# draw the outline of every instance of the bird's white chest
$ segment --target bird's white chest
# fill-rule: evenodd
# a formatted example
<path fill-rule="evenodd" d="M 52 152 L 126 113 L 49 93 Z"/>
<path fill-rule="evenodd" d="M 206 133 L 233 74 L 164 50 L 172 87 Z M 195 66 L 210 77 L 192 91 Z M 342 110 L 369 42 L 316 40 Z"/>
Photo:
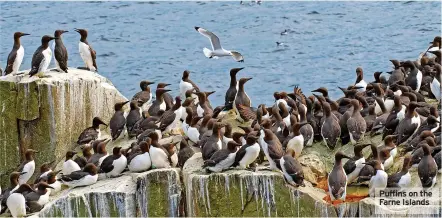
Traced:
<path fill-rule="evenodd" d="M 66 161 L 63 164 L 63 168 L 62 170 L 63 174 L 67 175 L 70 174 L 75 171 L 81 170 L 81 169 L 78 164 L 74 161 L 70 159 Z"/>
<path fill-rule="evenodd" d="M 243 168 L 245 168 L 250 164 L 256 160 L 256 159 L 259 155 L 260 149 L 260 145 L 259 147 L 258 143 L 255 143 L 255 144 L 246 148 L 246 152 L 244 156 L 239 163 L 239 165 Z"/>
<path fill-rule="evenodd" d="M 160 105 L 160 110 L 161 110 L 165 111 L 166 109 L 166 103 L 163 101 Z"/>
<path fill-rule="evenodd" d="M 52 51 L 49 47 L 45 49 L 42 53 L 44 57 L 44 58 L 40 64 L 39 72 L 45 72 L 49 66 L 51 61 L 52 55 Z"/>
<path fill-rule="evenodd" d="M 151 146 L 149 152 L 150 150 L 150 155 L 153 167 L 158 168 L 170 168 L 170 162 L 166 153 L 161 149 Z"/>
<path fill-rule="evenodd" d="M 40 197 L 37 202 L 38 204 L 42 206 L 48 203 L 49 202 L 49 198 L 51 191 L 52 190 L 48 190 L 46 193 L 46 194 L 40 196 Z"/>
<path fill-rule="evenodd" d="M 35 168 L 35 161 L 33 160 L 29 162 L 23 167 L 23 170 L 21 171 L 26 173 L 22 175 L 20 175 L 19 180 L 19 184 L 23 184 L 27 182 L 32 176 L 34 174 Z"/>
<path fill-rule="evenodd" d="M 199 140 L 199 134 L 200 136 L 198 129 L 194 127 L 189 127 L 187 133 L 189 138 L 192 142 L 197 143 Z"/>
<path fill-rule="evenodd" d="M 359 88 L 358 91 L 359 92 L 365 92 L 366 90 L 367 83 L 363 80 L 362 79 L 359 83 L 355 84 L 356 87 L 362 87 L 364 88 Z"/>
<path fill-rule="evenodd" d="M 109 156 L 107 153 L 106 155 L 105 155 L 99 159 L 98 166 L 96 167 L 100 167 L 105 158 Z"/>
<path fill-rule="evenodd" d="M 376 175 L 373 176 L 370 180 L 369 186 L 369 190 L 370 196 L 374 197 L 375 193 L 381 190 L 381 189 L 385 189 L 387 185 L 388 176 L 387 173 L 382 170 L 377 170 Z M 377 196 L 379 196 L 378 194 Z"/>
<path fill-rule="evenodd" d="M 6 203 L 8 208 L 10 211 L 12 216 L 15 217 L 25 217 L 26 213 L 26 208 L 25 199 L 23 195 L 19 193 L 12 193 L 7 199 Z"/>
<path fill-rule="evenodd" d="M 123 155 L 122 154 L 119 158 L 113 161 L 113 165 L 114 167 L 112 171 L 107 174 L 107 176 L 111 176 L 112 177 L 117 176 L 126 168 L 127 164 L 127 158 Z"/>
<path fill-rule="evenodd" d="M 180 85 L 179 83 L 181 97 L 184 99 L 186 91 L 187 91 L 193 88 L 193 85 L 191 83 L 183 81 L 182 79 L 180 83 Z"/>
<path fill-rule="evenodd" d="M 406 188 L 410 187 L 411 183 L 411 175 L 408 171 L 406 174 L 401 177 L 398 183 L 398 185 L 402 188 Z"/>
<path fill-rule="evenodd" d="M 405 112 L 406 108 L 403 104 L 402 107 L 401 111 L 398 112 L 396 116 L 399 121 L 403 120 L 405 117 Z"/>
<path fill-rule="evenodd" d="M 199 117 L 203 117 L 204 111 L 204 110 L 198 103 L 197 112 L 197 113 Z"/>
<path fill-rule="evenodd" d="M 145 153 L 138 155 L 132 159 L 128 167 L 130 171 L 135 172 L 141 172 L 150 169 L 152 162 L 151 164 L 151 159 L 149 154 L 150 153 L 146 152 Z"/>
<path fill-rule="evenodd" d="M 60 191 L 61 191 L 61 183 L 60 181 L 56 181 L 52 184 L 49 185 L 55 189 L 51 190 L 50 195 L 52 196 L 56 194 Z"/>
<path fill-rule="evenodd" d="M 287 145 L 287 149 L 291 149 L 291 150 L 295 151 L 296 158 L 297 157 L 299 157 L 303 149 L 304 145 L 304 139 L 302 135 L 303 134 L 296 136 L 291 139 L 288 143 Z"/>
<path fill-rule="evenodd" d="M 24 50 L 23 46 L 20 45 L 20 47 L 17 51 L 16 55 L 16 59 L 14 60 L 13 67 L 13 73 L 17 73 L 19 70 L 19 68 L 23 60 L 24 54 Z"/>
<path fill-rule="evenodd" d="M 440 82 L 435 78 L 434 78 L 430 85 L 430 88 L 432 93 L 438 101 L 439 100 L 441 99 L 441 93 Z"/>
<path fill-rule="evenodd" d="M 208 167 L 210 171 L 215 172 L 220 172 L 224 170 L 229 168 L 234 163 L 236 155 L 236 153 L 230 153 L 226 158 L 218 163 L 213 167 Z"/>

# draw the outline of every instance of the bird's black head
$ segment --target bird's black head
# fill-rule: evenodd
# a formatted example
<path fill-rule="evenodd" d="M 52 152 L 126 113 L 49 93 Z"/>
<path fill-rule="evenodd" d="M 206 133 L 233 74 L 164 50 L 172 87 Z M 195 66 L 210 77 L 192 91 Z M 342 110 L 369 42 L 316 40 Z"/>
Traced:
<path fill-rule="evenodd" d="M 53 37 L 48 35 L 44 35 L 41 40 L 41 42 L 43 45 L 47 45 L 51 40 L 56 39 L 56 37 Z"/>
<path fill-rule="evenodd" d="M 67 32 L 69 31 L 63 30 L 56 30 L 54 34 L 54 37 L 58 37 L 57 38 L 61 37 L 62 34 Z"/>
<path fill-rule="evenodd" d="M 31 34 L 20 32 L 15 32 L 14 35 L 14 39 L 18 39 L 23 36 L 29 35 Z"/>

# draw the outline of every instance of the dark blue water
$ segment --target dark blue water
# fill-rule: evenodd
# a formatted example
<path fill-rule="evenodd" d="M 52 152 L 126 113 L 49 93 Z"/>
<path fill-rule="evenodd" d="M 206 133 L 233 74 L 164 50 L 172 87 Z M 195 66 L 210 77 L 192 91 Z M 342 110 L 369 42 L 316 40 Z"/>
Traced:
<path fill-rule="evenodd" d="M 333 97 L 342 95 L 336 86 L 346 86 L 354 82 L 356 66 L 362 66 L 367 76 L 366 80 L 371 81 L 373 72 L 391 70 L 389 59 L 416 59 L 434 37 L 441 32 L 441 2 L 265 2 L 261 5 L 251 4 L 241 5 L 236 2 L 65 2 L 0 2 L 0 62 L 3 68 L 13 43 L 12 36 L 15 30 L 33 34 L 22 39 L 25 55 L 22 69 L 29 69 L 32 55 L 39 45 L 42 34 L 53 34 L 55 29 L 63 29 L 72 31 L 63 35 L 65 44 L 69 52 L 69 66 L 83 66 L 78 50 L 79 35 L 72 28 L 85 28 L 89 30 L 89 41 L 97 52 L 97 61 L 99 73 L 109 78 L 124 95 L 130 98 L 139 88 L 138 82 L 145 79 L 173 84 L 174 94 L 178 94 L 178 85 L 183 70 L 187 69 L 192 72 L 191 79 L 199 85 L 202 90 L 217 92 L 209 99 L 216 105 L 224 103 L 224 95 L 229 83 L 228 70 L 234 67 L 246 67 L 239 73 L 239 77 L 254 77 L 246 86 L 246 90 L 251 97 L 254 107 L 258 102 L 271 103 L 273 91 L 292 91 L 294 86 L 299 85 L 307 95 L 316 87 L 325 86 L 329 88 Z M 201 49 L 210 46 L 209 41 L 194 30 L 193 26 L 201 26 L 215 33 L 220 37 L 223 47 L 241 52 L 245 58 L 245 63 L 237 63 L 228 57 L 215 60 L 205 58 Z M 285 29 L 290 29 L 291 33 L 284 36 L 279 35 Z M 285 46 L 276 46 L 277 41 L 284 42 Z"/>

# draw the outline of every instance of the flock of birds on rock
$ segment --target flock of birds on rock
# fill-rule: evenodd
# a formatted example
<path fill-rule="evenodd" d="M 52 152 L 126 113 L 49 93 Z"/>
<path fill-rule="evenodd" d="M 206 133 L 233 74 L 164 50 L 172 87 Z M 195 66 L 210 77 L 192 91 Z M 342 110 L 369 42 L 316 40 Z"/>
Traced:
<path fill-rule="evenodd" d="M 327 88 L 322 87 L 312 91 L 320 94 L 306 97 L 298 86 L 291 92 L 280 91 L 274 93 L 275 104 L 267 106 L 262 103 L 255 109 L 245 90 L 245 84 L 253 78 L 247 77 L 237 79 L 237 75 L 243 68 L 230 69 L 230 84 L 226 92 L 224 105 L 213 108 L 209 100 L 212 91 L 202 90 L 190 79 L 190 71 L 184 71 L 179 86 L 179 96 L 174 97 L 169 94 L 171 84 L 158 83 L 153 98 L 150 86 L 153 81 L 140 81 L 141 91 L 135 94 L 131 100 L 114 104 L 115 112 L 108 124 L 98 117 L 93 118 L 91 127 L 86 128 L 79 136 L 77 143 L 82 148 L 82 156 L 72 151 L 67 151 L 61 171 L 52 171 L 53 163 L 44 163 L 32 186 L 29 181 L 35 171 L 34 155 L 37 151 L 30 149 L 26 150 L 25 159 L 17 171 L 10 174 L 10 187 L 2 191 L 1 199 L 2 214 L 8 207 L 12 216 L 16 217 L 40 210 L 49 200 L 49 196 L 60 192 L 62 184 L 72 187 L 87 186 L 96 183 L 100 175 L 109 178 L 120 176 L 124 171 L 139 172 L 160 168 L 183 167 L 187 160 L 197 152 L 201 152 L 204 163 L 202 167 L 209 173 L 220 172 L 233 168 L 255 170 L 257 165 L 267 161 L 269 170 L 281 172 L 289 185 L 304 186 L 304 173 L 298 158 L 303 152 L 303 148 L 319 141 L 330 149 L 335 149 L 339 142 L 354 144 L 354 156 L 339 151 L 334 154 L 335 164 L 328 177 L 329 194 L 332 200 L 345 201 L 347 184 L 368 182 L 370 196 L 374 196 L 376 190 L 388 187 L 408 188 L 411 184 L 411 174 L 407 171 L 415 164 L 423 188 L 433 187 L 436 182 L 437 174 L 441 172 L 441 134 L 439 108 L 425 102 L 426 97 L 440 100 L 441 58 L 441 37 L 437 36 L 428 49 L 420 55 L 417 61 L 407 61 L 390 60 L 395 68 L 389 73 L 374 72 L 374 82 L 365 82 L 363 68 L 356 68 L 356 82 L 346 88 L 340 88 L 345 96 L 334 101 L 329 97 Z M 213 50 L 203 49 L 206 57 L 231 56 L 238 62 L 244 58 L 238 52 L 225 50 L 220 46 L 219 39 L 213 33 L 195 26 L 198 32 L 211 39 Z M 77 29 L 81 35 L 80 50 L 88 70 L 96 70 L 95 53 L 86 41 L 87 30 Z M 64 31 L 56 31 L 56 37 L 43 36 L 42 42 L 33 59 L 42 51 L 45 64 L 33 64 L 31 72 L 44 72 L 48 65 L 48 41 L 59 38 Z M 137 139 L 128 148 L 114 147 L 110 155 L 106 150 L 107 143 L 126 137 Z M 385 171 L 392 167 L 395 158 L 405 155 L 403 169 L 389 176 Z M 367 134 L 373 135 L 382 134 L 384 142 L 378 145 L 360 143 Z M 235 127 L 223 120 L 227 113 L 234 113 L 242 131 L 234 131 Z M 12 55 L 22 56 L 23 51 L 19 40 L 23 33 L 16 33 Z M 8 58 L 7 73 L 18 73 L 17 58 Z M 161 138 L 184 134 L 181 141 L 160 144 Z M 100 125 L 110 127 L 111 139 L 101 138 Z M 361 152 L 368 145 L 373 153 L 367 160 Z M 55 56 L 60 70 L 66 72 L 65 62 Z M 126 114 L 122 108 L 130 101 L 130 111 Z M 340 161 L 345 158 L 349 160 L 344 164 Z M 175 132 L 178 127 L 182 132 Z"/>

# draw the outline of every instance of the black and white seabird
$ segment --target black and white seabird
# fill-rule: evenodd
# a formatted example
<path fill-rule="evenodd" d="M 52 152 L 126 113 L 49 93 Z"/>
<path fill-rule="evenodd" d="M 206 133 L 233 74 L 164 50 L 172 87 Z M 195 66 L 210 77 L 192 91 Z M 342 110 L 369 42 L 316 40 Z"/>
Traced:
<path fill-rule="evenodd" d="M 137 101 L 138 103 L 138 105 L 143 111 L 148 109 L 148 107 L 150 104 L 152 100 L 152 94 L 149 85 L 154 84 L 154 82 L 146 81 L 148 80 L 144 80 L 140 82 L 140 85 L 141 91 L 137 93 L 132 97 L 132 101 Z"/>
<path fill-rule="evenodd" d="M 342 159 L 345 158 L 350 159 L 350 157 L 349 157 L 340 151 L 335 154 L 335 161 L 334 166 L 328 177 L 328 188 L 331 200 L 333 201 L 336 200 L 340 200 L 345 201 L 346 195 L 347 181 L 347 177 L 344 169 L 342 165 Z"/>
<path fill-rule="evenodd" d="M 310 146 L 313 144 L 314 132 L 312 125 L 307 121 L 307 114 L 306 107 L 298 107 L 298 109 L 300 117 L 300 123 L 305 123 L 299 130 L 302 135 L 304 139 L 304 146 Z"/>
<path fill-rule="evenodd" d="M 77 171 L 73 172 L 70 174 L 66 175 L 62 175 L 60 179 L 58 179 L 64 183 L 62 184 L 64 184 L 72 188 L 74 187 L 87 186 L 91 185 L 96 183 L 98 179 L 98 171 L 97 167 L 93 164 L 92 163 L 88 163 L 84 168 L 82 171 Z"/>
<path fill-rule="evenodd" d="M 7 65 L 5 69 L 5 75 L 7 75 L 11 73 L 15 74 L 18 73 L 20 67 L 23 60 L 24 54 L 24 49 L 22 45 L 21 44 L 20 39 L 21 37 L 26 35 L 30 35 L 30 34 L 19 32 L 15 32 L 14 35 L 14 44 L 12 49 L 8 56 L 7 63 Z M 0 75 L 2 75 L 1 72 Z"/>
<path fill-rule="evenodd" d="M 197 125 L 200 119 L 202 119 L 202 117 L 193 117 L 192 120 L 191 124 L 190 124 L 188 129 L 187 131 L 187 135 L 192 142 L 194 143 L 198 143 L 200 140 L 199 138 L 201 134 L 200 133 Z M 210 116 L 207 117 L 210 119 Z M 203 121 L 204 123 L 204 120 Z"/>
<path fill-rule="evenodd" d="M 185 162 L 195 154 L 195 151 L 189 146 L 188 142 L 189 138 L 188 137 L 184 137 L 181 141 L 180 144 L 180 148 L 178 154 L 178 166 L 182 168 L 183 167 L 184 167 Z"/>
<path fill-rule="evenodd" d="M 191 80 L 189 78 L 190 75 L 190 71 L 186 70 L 183 73 L 182 78 L 179 85 L 180 91 L 180 96 L 182 99 L 186 99 L 186 92 L 189 90 L 194 89 L 194 91 L 199 92 L 200 90 L 196 84 Z M 193 97 L 197 97 L 196 95 L 192 95 Z M 197 99 L 195 99 L 195 103 L 197 103 Z"/>
<path fill-rule="evenodd" d="M 151 144 L 151 140 L 149 137 L 148 140 L 144 141 L 139 144 L 140 150 L 130 155 L 127 160 L 128 164 L 128 169 L 132 172 L 141 172 L 146 171 L 150 169 L 152 164 L 149 152 L 150 142 Z"/>
<path fill-rule="evenodd" d="M 111 119 L 109 123 L 109 125 L 111 132 L 112 140 L 116 140 L 122 135 L 123 138 L 125 134 L 125 129 L 126 119 L 124 116 L 123 106 L 129 102 L 130 101 L 126 101 L 124 102 L 116 103 L 114 106 L 114 108 L 115 112 Z"/>
<path fill-rule="evenodd" d="M 171 94 L 170 94 L 166 92 L 166 93 L 163 94 L 163 99 L 166 104 L 166 110 L 168 110 L 172 107 L 174 103 L 174 99 Z M 164 89 L 168 86 L 172 84 L 164 83 L 158 83 L 157 85 L 157 89 L 161 89 L 160 88 Z"/>
<path fill-rule="evenodd" d="M 101 138 L 101 132 L 99 128 L 100 125 L 106 125 L 107 127 L 107 124 L 102 121 L 101 118 L 97 117 L 94 117 L 92 122 L 92 126 L 85 129 L 80 135 L 77 141 L 78 146 L 79 145 L 82 145 L 90 143 L 90 142 Z"/>
<path fill-rule="evenodd" d="M 239 144 L 233 141 L 231 141 L 227 143 L 227 148 L 216 151 L 209 159 L 204 162 L 203 168 L 205 168 L 210 172 L 221 172 L 231 167 L 233 164 L 235 160 L 237 148 L 242 146 Z"/>
<path fill-rule="evenodd" d="M 65 47 L 61 38 L 62 34 L 67 32 L 69 31 L 61 30 L 56 30 L 54 34 L 55 40 L 54 55 L 55 59 L 56 69 L 59 71 L 63 71 L 66 73 L 68 73 L 68 53 L 66 47 Z"/>
<path fill-rule="evenodd" d="M 424 152 L 424 156 L 420 161 L 419 165 L 418 166 L 418 173 L 421 184 L 423 188 L 429 188 L 433 187 L 436 183 L 437 177 L 438 167 L 436 163 L 434 158 L 431 155 L 430 147 L 426 144 L 422 144 L 422 148 Z"/>
<path fill-rule="evenodd" d="M 356 73 L 357 77 L 354 87 L 355 85 L 356 89 L 357 87 L 359 92 L 365 92 L 366 90 L 367 84 L 364 80 L 363 77 L 363 71 L 361 67 L 359 67 L 356 69 Z"/>
<path fill-rule="evenodd" d="M 407 61 L 402 64 L 402 65 L 405 69 L 409 69 L 410 72 L 409 73 L 405 80 L 406 85 L 410 86 L 414 91 L 418 92 L 420 89 L 421 84 L 423 75 L 422 74 L 422 73 L 415 65 L 412 61 Z"/>
<path fill-rule="evenodd" d="M 18 172 L 21 172 L 25 174 L 21 174 L 19 178 L 19 184 L 22 184 L 27 183 L 30 178 L 31 178 L 35 171 L 35 167 L 34 154 L 37 153 L 38 153 L 38 151 L 31 149 L 27 149 L 25 153 L 25 159 L 21 164 L 18 170 Z"/>
<path fill-rule="evenodd" d="M 207 160 L 210 159 L 213 154 L 217 151 L 222 149 L 222 141 L 221 128 L 224 127 L 224 124 L 219 122 L 215 122 L 213 126 L 212 134 L 205 142 L 201 147 L 202 149 L 201 151 L 203 160 Z"/>
<path fill-rule="evenodd" d="M 55 189 L 46 182 L 40 182 L 37 184 L 37 188 L 36 190 L 25 195 L 26 204 L 29 206 L 30 210 L 31 213 L 40 211 L 44 206 L 46 204 L 49 202 L 49 197 L 52 190 L 50 189 Z"/>
<path fill-rule="evenodd" d="M 9 177 L 10 183 L 9 187 L 3 190 L 0 194 L 0 201 L 1 207 L 0 214 L 2 214 L 6 211 L 7 207 L 6 203 L 7 199 L 11 193 L 15 192 L 20 186 L 19 181 L 19 177 L 25 173 L 23 172 L 12 172 Z"/>
<path fill-rule="evenodd" d="M 238 106 L 241 105 L 242 105 L 246 107 L 251 107 L 251 100 L 247 94 L 244 89 L 244 86 L 246 82 L 252 79 L 253 78 L 241 78 L 238 82 L 238 90 L 233 103 L 233 107 L 235 110 L 237 115 L 237 119 L 242 120 L 243 120 L 240 115 L 238 110 Z"/>
<path fill-rule="evenodd" d="M 153 116 L 157 116 L 160 114 L 160 110 L 161 111 L 165 112 L 167 109 L 166 104 L 163 98 L 163 94 L 172 90 L 167 89 L 163 89 L 161 88 L 156 90 L 156 98 L 152 103 L 152 104 L 148 110 L 149 115 Z"/>
<path fill-rule="evenodd" d="M 196 111 L 198 116 L 201 117 L 208 115 L 212 115 L 213 113 L 213 109 L 208 105 L 210 105 L 208 101 L 207 96 L 205 92 L 197 92 L 195 93 L 198 97 L 199 101 L 197 105 L 197 109 Z"/>
<path fill-rule="evenodd" d="M 344 165 L 343 167 L 347 176 L 348 180 L 348 183 L 351 183 L 356 180 L 357 176 L 358 177 L 361 170 L 365 165 L 362 163 L 365 163 L 365 159 L 362 153 L 362 150 L 367 146 L 371 144 L 358 144 L 354 146 L 354 156 L 349 159 Z"/>
<path fill-rule="evenodd" d="M 350 141 L 354 144 L 360 140 L 363 139 L 366 129 L 366 125 L 365 121 L 360 112 L 361 108 L 360 107 L 359 101 L 355 99 L 351 99 L 351 103 L 353 106 L 353 110 L 352 114 L 348 120 L 347 121 L 347 128 L 349 133 L 350 139 Z"/>
<path fill-rule="evenodd" d="M 258 157 L 261 149 L 260 148 L 259 144 L 257 143 L 258 137 L 251 133 L 247 135 L 246 144 L 241 147 L 237 152 L 235 157 L 235 161 L 233 165 L 232 164 L 233 167 L 238 166 L 240 167 L 238 168 L 244 169 L 248 168 L 250 164 L 252 164 Z"/>
<path fill-rule="evenodd" d="M 130 103 L 130 110 L 126 118 L 126 127 L 128 134 L 130 131 L 131 133 L 136 122 L 138 122 L 141 118 L 140 110 L 137 101 L 132 100 Z"/>
<path fill-rule="evenodd" d="M 108 156 L 106 149 L 106 145 L 111 141 L 110 139 L 106 139 L 97 143 L 96 150 L 94 147 L 94 153 L 90 158 L 87 163 L 91 163 L 98 167 L 99 167 L 104 159 L 105 158 Z"/>
<path fill-rule="evenodd" d="M 321 135 L 327 147 L 332 149 L 335 147 L 338 140 L 341 134 L 341 128 L 339 124 L 334 117 L 334 115 L 332 115 L 330 105 L 326 102 L 325 101 L 322 105 L 324 112 L 325 119 L 324 122 L 321 127 Z"/>
<path fill-rule="evenodd" d="M 211 32 L 204 29 L 200 27 L 195 27 L 196 32 L 197 31 L 201 34 L 206 37 L 211 41 L 212 49 L 212 50 L 205 48 L 203 50 L 204 55 L 208 58 L 216 58 L 226 56 L 232 56 L 235 61 L 240 62 L 244 62 L 244 58 L 243 57 L 239 52 L 231 50 L 226 50 L 222 48 L 219 38 L 214 34 Z"/>
<path fill-rule="evenodd" d="M 403 188 L 401 189 L 409 188 L 411 185 L 411 174 L 409 173 L 409 169 L 411 166 L 411 156 L 407 155 L 404 159 L 402 169 L 398 172 L 388 176 L 387 185 L 387 187 L 398 188 Z"/>
<path fill-rule="evenodd" d="M 294 186 L 305 186 L 304 181 L 304 175 L 303 170 L 301 165 L 295 158 L 295 152 L 292 150 L 287 150 L 286 154 L 280 159 L 280 166 L 283 173 L 284 177 L 288 183 Z"/>
<path fill-rule="evenodd" d="M 13 217 L 25 217 L 26 215 L 26 201 L 24 195 L 23 197 L 23 193 L 30 192 L 34 192 L 30 185 L 26 184 L 21 184 L 19 188 L 9 195 L 9 196 L 6 201 L 6 204 L 10 212 Z"/>
<path fill-rule="evenodd" d="M 177 142 L 175 144 L 169 143 L 171 144 L 161 145 L 158 143 L 159 137 L 157 133 L 153 132 L 149 134 L 149 138 L 151 138 L 151 145 L 149 149 L 149 153 L 151 158 L 152 164 L 152 168 L 158 169 L 161 168 L 169 168 L 173 165 L 171 158 L 175 151 L 175 145 Z"/>
<path fill-rule="evenodd" d="M 266 129 L 262 128 L 260 131 L 258 142 L 260 145 L 270 165 L 270 170 L 278 170 L 279 168 L 279 161 L 284 155 L 282 145 L 280 141 L 277 137 L 270 129 Z M 303 143 L 303 139 L 301 143 L 302 145 Z"/>
<path fill-rule="evenodd" d="M 180 109 L 181 107 L 181 99 L 178 95 L 175 99 L 175 104 L 161 116 L 160 120 L 158 121 L 160 125 L 159 124 L 159 129 L 164 132 L 169 132 L 176 127 L 181 117 L 182 110 Z"/>
<path fill-rule="evenodd" d="M 65 157 L 66 158 L 62 168 L 62 173 L 67 175 L 75 171 L 81 170 L 80 166 L 72 159 L 75 156 L 76 152 L 71 151 L 67 151 Z"/>
<path fill-rule="evenodd" d="M 40 167 L 40 173 L 35 177 L 34 184 L 36 184 L 43 178 L 47 177 L 48 173 L 52 172 L 52 166 L 55 162 L 55 160 L 51 162 L 47 162 L 43 163 Z"/>
<path fill-rule="evenodd" d="M 99 172 L 101 173 L 105 173 L 106 177 L 110 178 L 119 176 L 127 166 L 127 159 L 121 152 L 121 147 L 114 147 L 113 150 L 113 154 L 108 156 L 105 158 L 100 166 L 100 168 Z"/>
<path fill-rule="evenodd" d="M 305 122 L 303 123 L 296 123 L 292 124 L 292 130 L 291 134 L 293 134 L 293 138 L 288 141 L 287 145 L 286 150 L 293 150 L 295 153 L 295 157 L 298 158 L 301 154 L 302 151 L 304 147 L 304 143 L 305 143 L 304 137 L 301 133 L 300 130 L 304 125 L 309 124 Z"/>
<path fill-rule="evenodd" d="M 79 44 L 79 52 L 81 57 L 85 64 L 86 68 L 87 69 L 91 71 L 96 71 L 98 70 L 96 62 L 96 52 L 87 41 L 88 31 L 85 29 L 75 29 L 76 33 L 77 31 L 81 36 Z"/>
<path fill-rule="evenodd" d="M 387 187 L 388 178 L 388 174 L 384 171 L 380 162 L 381 161 L 375 160 L 371 160 L 371 161 L 364 163 L 364 164 L 372 166 L 375 170 L 376 172 L 371 178 L 369 184 L 369 196 L 372 197 L 378 196 L 379 198 L 379 192 Z"/>
<path fill-rule="evenodd" d="M 230 85 L 227 91 L 226 90 L 225 100 L 225 104 L 224 104 L 226 108 L 224 109 L 229 110 L 233 108 L 233 103 L 235 99 L 237 91 L 238 91 L 238 82 L 236 78 L 236 74 L 241 70 L 245 68 L 234 68 L 230 70 Z"/>
<path fill-rule="evenodd" d="M 408 106 L 405 114 L 405 118 L 399 122 L 394 134 L 397 135 L 397 144 L 400 144 L 406 141 L 409 137 L 413 135 L 415 131 L 420 127 L 421 121 L 420 116 L 416 113 L 415 109 L 419 106 L 416 102 L 412 101 Z"/>
<path fill-rule="evenodd" d="M 39 73 L 43 73 L 46 71 L 50 64 L 52 56 L 52 52 L 49 46 L 49 42 L 54 39 L 56 39 L 56 38 L 46 35 L 42 37 L 41 42 L 41 46 L 37 48 L 37 49 L 34 53 L 32 58 L 31 69 L 29 73 L 31 77 Z"/>
<path fill-rule="evenodd" d="M 87 163 L 90 158 L 91 158 L 92 154 L 91 149 L 92 151 L 92 146 L 90 145 L 86 146 L 85 145 L 82 149 L 82 156 L 78 156 L 73 160 L 81 167 L 79 168 L 84 168 L 84 167 Z"/>

